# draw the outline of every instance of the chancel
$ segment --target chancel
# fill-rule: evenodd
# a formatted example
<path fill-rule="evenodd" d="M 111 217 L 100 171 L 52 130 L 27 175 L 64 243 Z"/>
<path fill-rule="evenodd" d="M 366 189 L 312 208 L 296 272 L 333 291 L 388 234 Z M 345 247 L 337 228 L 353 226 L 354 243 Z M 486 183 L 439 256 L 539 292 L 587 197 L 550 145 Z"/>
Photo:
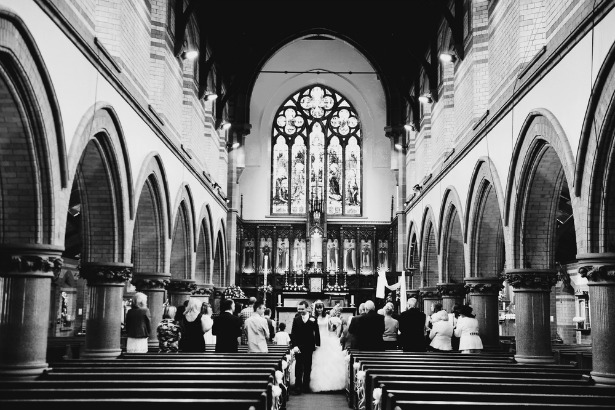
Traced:
<path fill-rule="evenodd" d="M 333 408 L 392 409 L 447 406 L 555 406 L 612 408 L 615 395 L 615 96 L 615 0 L 414 0 L 410 2 L 315 2 L 160 0 L 137 1 L 0 0 L 0 408 L 56 404 L 62 407 L 198 407 L 222 409 L 327 408 L 305 398 L 321 399 Z M 311 385 L 293 386 L 293 368 L 311 365 L 306 352 L 318 351 L 318 397 Z M 328 376 L 347 382 L 342 390 L 326 391 Z M 311 336 L 309 345 L 298 336 L 298 328 Z M 322 347 L 314 335 L 322 331 Z"/>

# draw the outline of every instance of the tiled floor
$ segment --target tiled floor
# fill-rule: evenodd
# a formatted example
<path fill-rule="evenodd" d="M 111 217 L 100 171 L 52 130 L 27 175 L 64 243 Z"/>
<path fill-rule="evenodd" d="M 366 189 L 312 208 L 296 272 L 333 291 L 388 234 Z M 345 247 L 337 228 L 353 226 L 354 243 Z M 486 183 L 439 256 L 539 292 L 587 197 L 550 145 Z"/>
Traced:
<path fill-rule="evenodd" d="M 349 409 L 345 394 L 342 392 L 331 392 L 329 393 L 319 393 L 303 394 L 299 396 L 291 396 L 287 404 L 287 410 L 345 410 Z"/>

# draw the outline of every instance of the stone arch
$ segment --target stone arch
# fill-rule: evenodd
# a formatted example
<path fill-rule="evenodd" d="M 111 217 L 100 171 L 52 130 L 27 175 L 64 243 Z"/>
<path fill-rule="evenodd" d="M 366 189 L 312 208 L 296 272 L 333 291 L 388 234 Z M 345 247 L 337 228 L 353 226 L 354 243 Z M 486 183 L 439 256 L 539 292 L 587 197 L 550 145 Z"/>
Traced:
<path fill-rule="evenodd" d="M 192 259 L 194 247 L 194 221 L 193 202 L 188 185 L 183 185 L 179 193 L 177 201 L 175 220 L 172 237 L 171 253 L 170 260 L 170 270 L 172 279 L 192 279 Z"/>
<path fill-rule="evenodd" d="M 507 188 L 507 198 L 505 212 L 505 221 L 510 221 L 512 235 L 511 248 L 512 261 L 508 264 L 513 268 L 551 269 L 554 265 L 556 242 L 557 215 L 561 194 L 569 189 L 567 182 L 573 176 L 574 166 L 571 150 L 565 135 L 554 117 L 544 109 L 529 114 L 521 130 L 521 135 L 515 148 L 513 159 L 510 167 Z"/>
<path fill-rule="evenodd" d="M 0 243 L 60 244 L 59 240 L 64 229 L 63 222 L 65 211 L 58 201 L 61 193 L 54 191 L 54 187 L 66 188 L 68 184 L 67 160 L 61 115 L 53 86 L 42 57 L 31 34 L 18 16 L 5 9 L 0 9 L 0 104 L 2 113 L 0 125 L 4 131 L 0 137 Z"/>
<path fill-rule="evenodd" d="M 138 196 L 136 215 L 134 220 L 132 257 L 135 274 L 146 272 L 151 273 L 157 273 L 164 272 L 166 266 L 167 244 L 166 239 L 169 235 L 171 225 L 168 183 L 161 158 L 157 153 L 151 153 L 146 158 L 138 178 L 136 195 Z"/>
<path fill-rule="evenodd" d="M 406 254 L 407 258 L 405 266 L 412 269 L 412 276 L 409 282 L 409 289 L 419 288 L 418 284 L 420 283 L 419 271 L 420 265 L 420 257 L 419 250 L 420 244 L 419 244 L 416 226 L 417 225 L 413 220 L 410 224 L 410 227 L 408 235 L 408 250 Z"/>
<path fill-rule="evenodd" d="M 463 217 L 461 210 L 460 201 L 455 188 L 451 186 L 446 188 L 440 210 L 439 225 L 440 226 L 439 249 L 441 249 L 442 282 L 447 283 L 462 283 L 465 276 L 465 259 L 464 236 L 461 221 Z"/>
<path fill-rule="evenodd" d="M 124 135 L 118 118 L 113 108 L 105 103 L 101 102 L 92 106 L 83 117 L 77 128 L 76 133 L 70 148 L 68 159 L 72 190 L 69 202 L 69 215 L 75 213 L 75 209 L 80 209 L 81 223 L 80 235 L 82 252 L 79 259 L 83 262 L 127 262 L 130 249 L 127 230 L 128 220 L 134 215 L 132 177 Z M 73 233 L 69 219 L 64 242 L 69 243 Z"/>
<path fill-rule="evenodd" d="M 579 253 L 594 253 L 615 252 L 615 192 L 613 191 L 615 171 L 615 137 L 615 101 L 612 97 L 615 93 L 615 43 L 610 49 L 601 67 L 592 90 L 583 125 L 580 142 L 577 153 L 577 164 L 575 172 L 574 188 L 575 196 L 580 197 L 580 203 L 584 205 L 579 207 L 578 231 L 580 236 L 577 241 Z"/>
<path fill-rule="evenodd" d="M 473 171 L 467 200 L 466 227 L 466 241 L 469 250 L 468 277 L 493 277 L 502 272 L 505 266 L 505 240 L 502 213 L 502 192 L 497 172 L 490 158 L 484 157 L 479 159 Z"/>
<path fill-rule="evenodd" d="M 224 226 L 222 222 L 216 236 L 216 242 L 214 254 L 213 279 L 213 283 L 215 287 L 221 287 L 226 285 L 226 253 L 225 244 L 226 244 L 224 232 Z"/>
<path fill-rule="evenodd" d="M 437 241 L 438 236 L 433 210 L 429 206 L 424 210 L 421 232 L 420 250 L 421 258 L 421 269 L 422 273 L 421 278 L 421 287 L 434 287 L 440 280 L 440 273 L 438 261 L 438 255 L 439 253 Z"/>
<path fill-rule="evenodd" d="M 211 284 L 212 282 L 213 238 L 211 209 L 209 205 L 205 204 L 202 208 L 199 218 L 200 223 L 198 227 L 196 255 L 195 272 L 195 279 L 198 284 Z"/>

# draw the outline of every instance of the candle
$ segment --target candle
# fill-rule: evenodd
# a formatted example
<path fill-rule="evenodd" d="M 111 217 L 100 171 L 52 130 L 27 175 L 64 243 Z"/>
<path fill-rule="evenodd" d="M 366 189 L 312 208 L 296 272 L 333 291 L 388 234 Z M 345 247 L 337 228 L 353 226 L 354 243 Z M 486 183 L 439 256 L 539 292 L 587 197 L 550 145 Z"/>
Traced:
<path fill-rule="evenodd" d="M 351 306 L 354 306 L 354 295 L 351 295 Z"/>
<path fill-rule="evenodd" d="M 281 294 L 278 294 L 278 305 L 281 305 Z"/>

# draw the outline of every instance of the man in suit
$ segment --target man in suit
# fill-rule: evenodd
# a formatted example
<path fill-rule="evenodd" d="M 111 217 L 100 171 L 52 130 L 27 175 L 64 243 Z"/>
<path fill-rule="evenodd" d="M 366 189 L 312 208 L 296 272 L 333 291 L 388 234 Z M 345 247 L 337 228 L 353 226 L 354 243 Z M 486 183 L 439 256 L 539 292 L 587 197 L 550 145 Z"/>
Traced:
<path fill-rule="evenodd" d="M 426 351 L 425 334 L 426 315 L 417 308 L 417 298 L 409 298 L 407 304 L 407 310 L 401 314 L 398 320 L 399 324 L 400 338 L 400 344 L 403 350 L 407 352 L 422 352 Z"/>
<path fill-rule="evenodd" d="M 268 323 L 269 335 L 270 333 L 269 341 L 273 341 L 276 332 L 275 331 L 275 327 L 274 322 L 271 318 L 271 316 L 272 312 L 270 308 L 266 308 L 264 313 L 264 317 L 267 321 Z"/>
<path fill-rule="evenodd" d="M 384 317 L 376 312 L 374 302 L 370 300 L 365 302 L 365 308 L 366 312 L 364 315 L 352 320 L 349 328 L 349 332 L 355 335 L 357 343 L 357 349 L 364 351 L 384 351 L 383 335 L 385 328 Z"/>
<path fill-rule="evenodd" d="M 264 317 L 265 306 L 260 300 L 254 303 L 253 307 L 255 314 L 247 319 L 245 322 L 245 328 L 247 333 L 248 343 L 248 353 L 268 352 L 267 340 L 269 339 L 269 332 L 267 320 Z"/>
<path fill-rule="evenodd" d="M 232 299 L 224 299 L 221 304 L 222 313 L 214 319 L 212 330 L 212 334 L 216 336 L 216 341 L 215 352 L 226 353 L 234 353 L 238 352 L 238 339 L 241 338 L 242 328 L 241 319 L 233 314 L 236 305 Z"/>
<path fill-rule="evenodd" d="M 247 333 L 245 326 L 245 322 L 247 319 L 255 314 L 253 309 L 254 303 L 258 300 L 254 297 L 250 297 L 247 306 L 240 311 L 239 317 L 241 320 L 242 325 L 242 329 L 241 344 L 246 345 L 248 344 Z"/>
<path fill-rule="evenodd" d="M 360 303 L 358 310 L 358 315 L 354 317 L 349 317 L 347 325 L 344 327 L 340 341 L 342 348 L 346 350 L 353 349 L 357 349 L 357 344 L 356 335 L 355 335 L 349 331 L 350 325 L 353 321 L 357 320 L 365 314 L 365 303 Z"/>
<path fill-rule="evenodd" d="M 316 348 L 320 346 L 320 335 L 317 320 L 309 314 L 308 305 L 307 301 L 301 301 L 297 306 L 297 314 L 293 320 L 291 339 L 291 344 L 295 353 L 295 389 L 293 394 L 301 394 L 301 392 L 309 393 L 310 376 L 312 365 L 312 355 Z"/>

